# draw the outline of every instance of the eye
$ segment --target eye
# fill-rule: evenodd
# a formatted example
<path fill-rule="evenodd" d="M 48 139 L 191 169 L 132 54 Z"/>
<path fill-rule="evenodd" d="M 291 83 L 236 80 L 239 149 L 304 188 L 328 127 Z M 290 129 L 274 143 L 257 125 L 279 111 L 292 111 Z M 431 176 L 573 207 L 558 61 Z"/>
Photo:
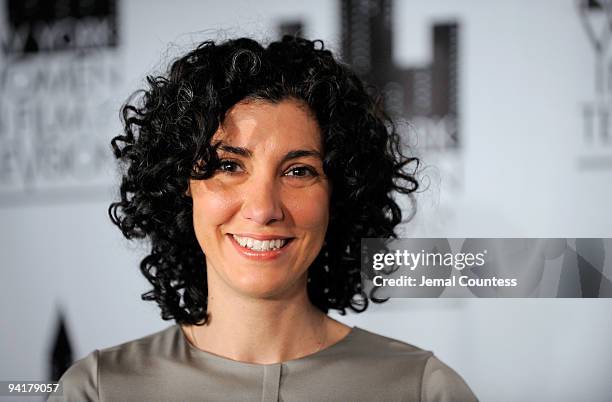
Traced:
<path fill-rule="evenodd" d="M 243 170 L 240 164 L 235 161 L 229 160 L 220 160 L 218 170 L 224 172 L 233 173 L 237 173 Z"/>
<path fill-rule="evenodd" d="M 318 174 L 315 169 L 312 168 L 307 166 L 297 166 L 290 168 L 285 174 L 286 176 L 301 177 L 313 177 L 318 176 Z"/>

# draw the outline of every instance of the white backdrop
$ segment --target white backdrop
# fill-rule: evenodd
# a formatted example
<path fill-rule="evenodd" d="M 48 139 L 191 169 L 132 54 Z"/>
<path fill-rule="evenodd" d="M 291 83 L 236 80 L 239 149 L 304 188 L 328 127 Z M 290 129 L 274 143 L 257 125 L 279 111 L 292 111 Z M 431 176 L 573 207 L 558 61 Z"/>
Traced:
<path fill-rule="evenodd" d="M 460 25 L 459 95 L 461 147 L 453 166 L 460 170 L 461 184 L 450 188 L 443 173 L 430 168 L 431 189 L 419 195 L 419 212 L 414 220 L 403 227 L 404 233 L 422 236 L 479 237 L 612 237 L 612 166 L 582 169 L 578 160 L 585 155 L 611 155 L 610 145 L 593 149 L 584 145 L 582 104 L 594 99 L 594 53 L 577 16 L 576 2 L 569 0 L 519 0 L 495 1 L 410 0 L 394 2 L 394 58 L 398 64 L 415 65 L 430 59 L 429 29 L 433 21 L 457 20 Z M 127 243 L 110 223 L 105 211 L 115 192 L 116 173 L 109 167 L 107 184 L 97 194 L 77 201 L 38 199 L 38 194 L 23 192 L 19 201 L 0 206 L 0 380 L 46 379 L 48 359 L 59 307 L 65 312 L 77 359 L 94 349 L 110 346 L 148 334 L 172 324 L 161 320 L 156 305 L 140 301 L 140 294 L 149 288 L 137 267 L 145 248 Z M 612 362 L 612 304 L 611 300 L 464 299 L 458 300 L 396 300 L 373 308 L 365 314 L 339 317 L 341 321 L 406 341 L 431 350 L 463 376 L 482 401 L 610 401 Z M 130 0 L 120 2 L 120 44 L 116 58 L 123 74 L 122 83 L 104 110 L 114 131 L 108 133 L 108 140 L 120 130 L 117 110 L 128 94 L 142 84 L 144 75 L 163 68 L 168 59 L 204 39 L 242 35 L 273 39 L 278 23 L 299 18 L 304 24 L 306 36 L 323 39 L 332 49 L 339 49 L 339 5 L 334 1 L 171 1 Z"/>

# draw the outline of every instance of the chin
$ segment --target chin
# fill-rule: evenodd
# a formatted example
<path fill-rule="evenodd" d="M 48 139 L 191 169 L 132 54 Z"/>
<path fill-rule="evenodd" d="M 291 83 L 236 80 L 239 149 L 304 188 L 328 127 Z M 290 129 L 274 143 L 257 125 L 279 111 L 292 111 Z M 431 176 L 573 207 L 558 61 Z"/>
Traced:
<path fill-rule="evenodd" d="M 234 280 L 230 285 L 235 290 L 241 294 L 249 297 L 266 299 L 275 298 L 286 295 L 293 290 L 297 288 L 297 281 L 292 281 L 285 277 L 281 277 L 277 274 L 268 275 L 268 274 L 260 272 L 255 274 L 243 275 L 238 279 Z"/>

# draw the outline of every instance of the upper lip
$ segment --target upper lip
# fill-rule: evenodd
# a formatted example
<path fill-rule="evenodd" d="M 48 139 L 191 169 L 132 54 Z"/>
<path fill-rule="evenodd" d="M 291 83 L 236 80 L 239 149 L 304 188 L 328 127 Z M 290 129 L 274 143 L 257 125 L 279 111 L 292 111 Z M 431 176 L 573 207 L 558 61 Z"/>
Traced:
<path fill-rule="evenodd" d="M 260 240 L 272 240 L 281 239 L 286 240 L 294 238 L 290 236 L 281 235 L 269 234 L 264 234 L 244 233 L 229 233 L 240 237 L 246 237 L 255 239 Z"/>

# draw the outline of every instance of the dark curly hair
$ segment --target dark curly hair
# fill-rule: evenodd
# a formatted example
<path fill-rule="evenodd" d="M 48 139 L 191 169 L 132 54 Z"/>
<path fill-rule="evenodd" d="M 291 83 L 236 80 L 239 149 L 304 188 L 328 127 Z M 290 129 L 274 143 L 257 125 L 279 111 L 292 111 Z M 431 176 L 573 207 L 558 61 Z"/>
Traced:
<path fill-rule="evenodd" d="M 395 238 L 394 228 L 402 219 L 401 209 L 392 197 L 394 192 L 408 194 L 418 189 L 415 172 L 419 160 L 403 155 L 399 136 L 390 120 L 383 111 L 379 97 L 374 96 L 350 68 L 338 62 L 322 42 L 287 36 L 265 47 L 253 39 L 243 38 L 217 43 L 207 41 L 173 62 L 165 75 L 147 77 L 147 88 L 133 94 L 122 108 L 123 133 L 112 139 L 112 148 L 121 168 L 120 200 L 109 205 L 109 215 L 127 239 L 144 238 L 150 241 L 151 251 L 141 262 L 140 269 L 154 288 L 142 295 L 143 300 L 154 300 L 161 308 L 163 320 L 173 319 L 178 323 L 196 324 L 207 320 L 207 281 L 205 257 L 196 239 L 192 221 L 192 200 L 187 192 L 189 179 L 204 180 L 212 176 L 219 165 L 216 148 L 211 139 L 230 108 L 241 100 L 258 99 L 276 103 L 288 98 L 300 100 L 309 106 L 321 129 L 324 149 L 324 170 L 332 184 L 330 219 L 324 245 L 308 270 L 308 294 L 312 303 L 324 312 L 335 309 L 344 314 L 347 308 L 359 312 L 367 309 L 368 299 L 361 286 L 360 265 L 360 241 L 364 237 Z M 412 173 L 406 170 L 413 161 L 416 165 Z"/>

